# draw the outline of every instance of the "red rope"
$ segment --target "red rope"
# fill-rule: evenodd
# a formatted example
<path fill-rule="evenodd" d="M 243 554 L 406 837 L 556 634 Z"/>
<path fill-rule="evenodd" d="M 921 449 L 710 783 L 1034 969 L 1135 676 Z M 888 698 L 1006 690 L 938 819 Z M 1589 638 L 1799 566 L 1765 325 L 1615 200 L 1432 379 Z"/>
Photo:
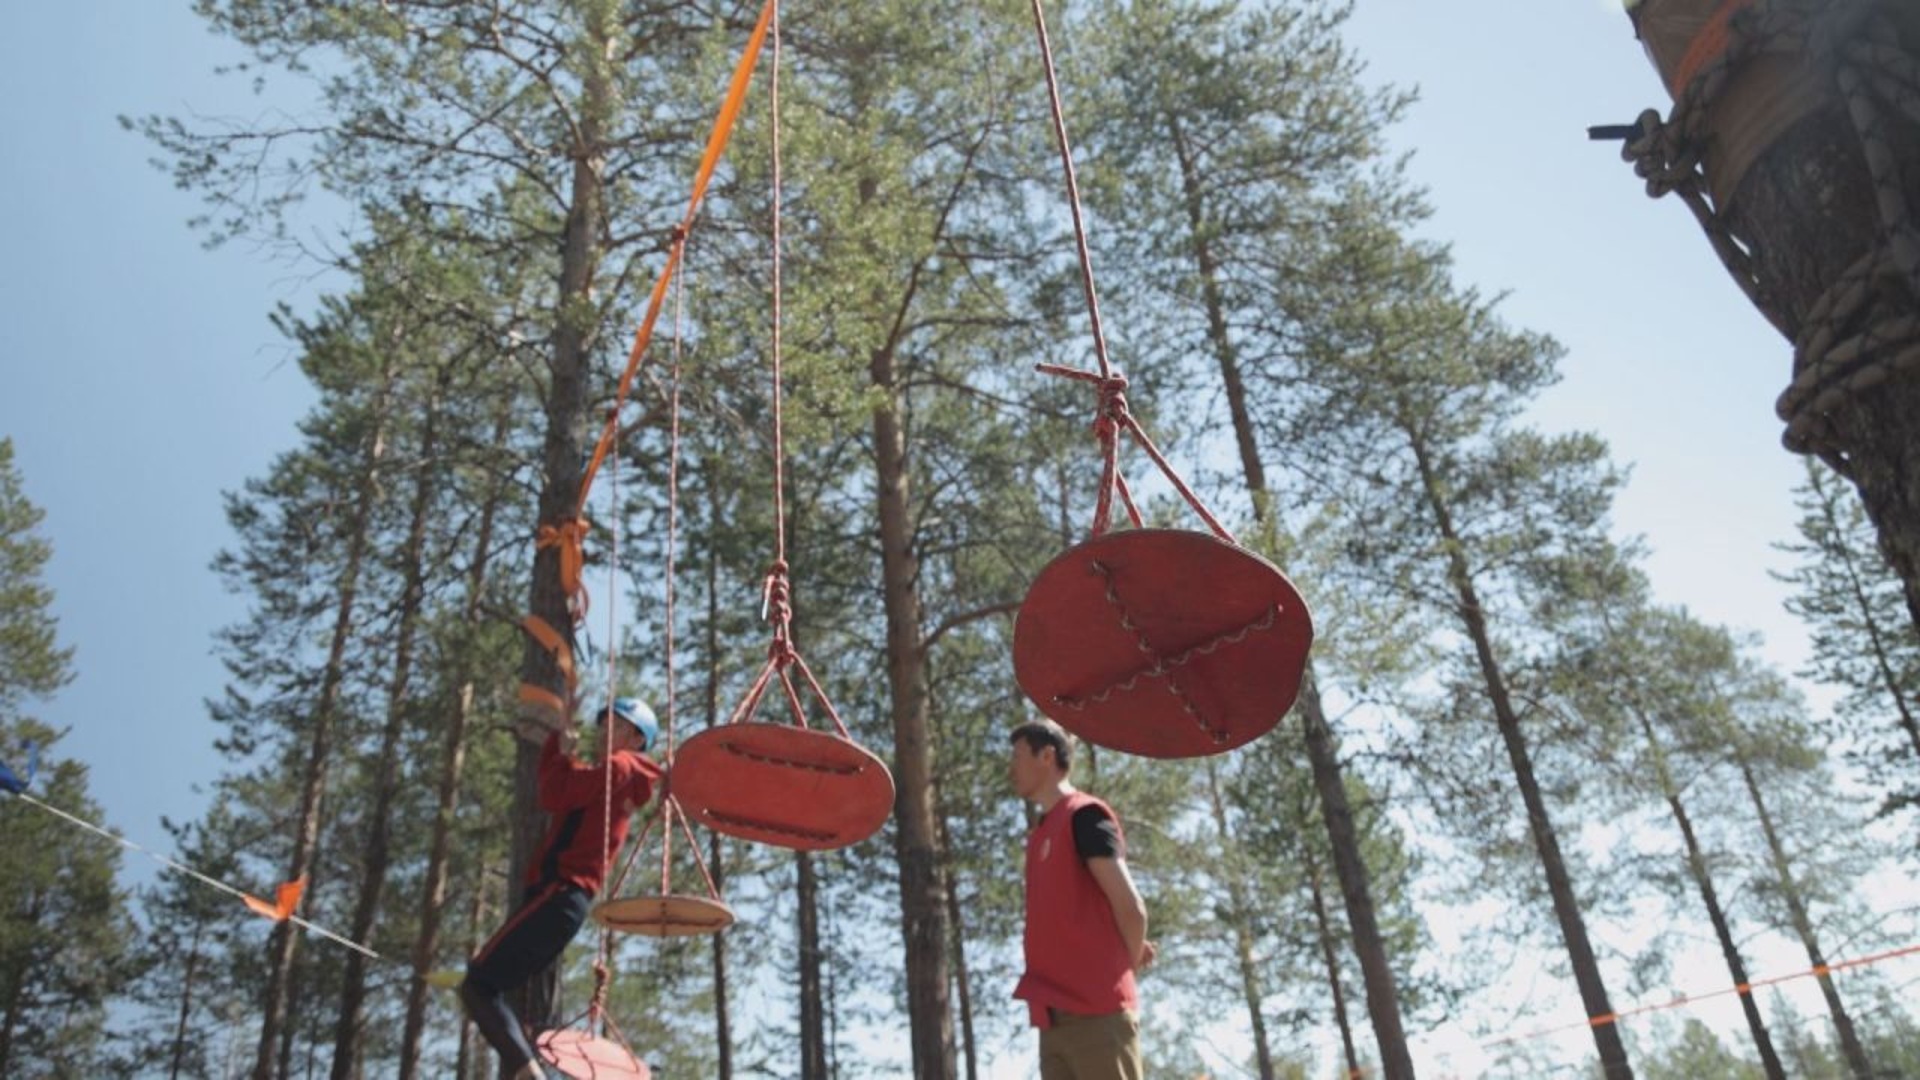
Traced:
<path fill-rule="evenodd" d="M 1105 339 L 1071 147 L 1067 131 L 1055 64 L 1041 0 L 1030 1 L 1041 52 L 1053 123 L 1061 159 L 1080 272 L 1092 330 L 1098 373 L 1091 373 L 1050 364 L 1038 365 L 1039 371 L 1095 383 L 1099 394 L 1094 430 L 1102 451 L 1102 476 L 1091 532 L 1094 538 L 1108 532 L 1114 493 L 1118 493 L 1134 528 L 1141 527 L 1144 521 L 1118 463 L 1120 432 L 1128 431 L 1215 535 L 1230 543 L 1238 543 L 1167 461 L 1128 410 L 1125 394 L 1129 382 L 1111 364 Z"/>
<path fill-rule="evenodd" d="M 783 392 L 782 363 L 782 187 L 779 79 L 782 56 L 782 42 L 778 0 L 769 0 L 771 12 L 772 58 L 770 78 L 771 197 L 772 289 L 772 395 L 775 521 L 775 563 L 783 573 L 786 565 L 784 500 L 784 451 L 782 405 Z"/>
<path fill-rule="evenodd" d="M 1069 142 L 1050 40 L 1040 0 L 1032 0 L 1031 5 L 1037 34 L 1040 43 L 1053 122 L 1059 148 L 1076 242 L 1076 249 L 1094 340 L 1094 347 L 1102 379 L 1113 377 L 1100 314 L 1072 153 Z"/>

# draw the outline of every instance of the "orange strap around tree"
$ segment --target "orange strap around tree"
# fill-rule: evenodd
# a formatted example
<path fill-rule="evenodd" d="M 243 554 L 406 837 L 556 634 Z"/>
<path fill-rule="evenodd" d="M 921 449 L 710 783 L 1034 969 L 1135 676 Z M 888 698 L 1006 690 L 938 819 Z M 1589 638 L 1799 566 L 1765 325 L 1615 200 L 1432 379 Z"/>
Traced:
<path fill-rule="evenodd" d="M 1737 14 L 1753 5 L 1753 0 L 1725 0 L 1695 35 L 1674 71 L 1668 86 L 1672 95 L 1677 101 L 1686 88 L 1707 65 L 1725 53 L 1731 44 L 1731 20 Z"/>
<path fill-rule="evenodd" d="M 541 527 L 541 547 L 552 543 L 561 546 L 562 584 L 569 598 L 581 592 L 579 569 L 584 560 L 581 550 L 586 532 L 585 509 L 595 475 L 611 450 L 618 431 L 620 410 L 624 407 L 664 303 L 668 284 L 675 276 L 702 199 L 735 126 L 774 12 L 775 0 L 766 0 L 750 39 L 734 71 L 725 100 L 712 128 L 695 180 L 685 215 L 675 230 L 666 264 L 655 284 L 619 383 L 615 402 L 582 477 L 573 521 Z M 576 609 L 576 618 L 584 617 L 584 609 Z M 573 567 L 570 581 L 567 567 Z"/>

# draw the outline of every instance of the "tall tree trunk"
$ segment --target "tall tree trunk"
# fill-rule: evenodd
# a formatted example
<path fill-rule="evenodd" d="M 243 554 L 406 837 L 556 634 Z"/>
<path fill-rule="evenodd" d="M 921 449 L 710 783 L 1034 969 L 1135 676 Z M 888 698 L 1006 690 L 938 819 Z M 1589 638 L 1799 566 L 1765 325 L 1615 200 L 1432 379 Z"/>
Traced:
<path fill-rule="evenodd" d="M 1235 934 L 1235 953 L 1240 976 L 1243 1002 L 1247 1008 L 1255 1047 L 1257 1076 L 1262 1080 L 1274 1080 L 1274 1067 L 1263 1007 L 1264 998 L 1255 961 L 1253 936 L 1249 922 L 1251 911 L 1245 883 L 1239 876 L 1239 869 L 1233 856 L 1236 842 L 1228 823 L 1225 805 L 1220 789 L 1217 759 L 1210 757 L 1205 760 L 1211 811 L 1223 857 L 1223 878 L 1226 883 Z"/>
<path fill-rule="evenodd" d="M 719 563 L 719 552 L 710 545 L 707 562 L 705 648 L 707 668 L 704 704 L 707 728 L 711 729 L 720 722 Z M 732 1042 L 729 1009 L 727 934 L 711 934 L 717 1080 L 732 1080 Z M 711 832 L 709 865 L 715 890 L 724 898 L 726 877 L 723 857 L 725 846 L 722 834 Z M 718 524 L 723 518 L 718 484 L 708 484 L 709 522 Z"/>
<path fill-rule="evenodd" d="M 201 959 L 200 947 L 205 927 L 204 922 L 196 922 L 185 971 L 181 983 L 181 1002 L 172 1046 L 168 1080 L 178 1080 L 184 1063 L 185 1042 L 191 1011 L 195 981 Z M 4 1075 L 4 1061 L 0 1059 L 0 1075 Z"/>
<path fill-rule="evenodd" d="M 956 1066 L 948 992 L 946 911 L 936 839 L 927 663 L 910 504 L 907 443 L 900 418 L 897 361 L 891 344 L 874 352 L 870 364 L 871 384 L 883 397 L 873 413 L 878 511 L 882 552 L 882 579 L 887 630 L 887 668 L 894 739 L 895 827 L 914 1080 L 951 1080 Z"/>
<path fill-rule="evenodd" d="M 387 696 L 387 714 L 377 754 L 373 799 L 363 851 L 360 890 L 349 926 L 348 939 L 365 944 L 370 938 L 381 907 L 392 855 L 392 807 L 398 795 L 402 741 L 408 720 L 416 638 L 427 570 L 424 548 L 435 488 L 444 475 L 435 465 L 442 386 L 435 389 L 426 402 L 407 538 L 401 556 L 403 583 L 394 635 L 394 655 Z M 354 950 L 347 957 L 336 1024 L 330 1080 L 350 1080 L 358 1075 L 363 1042 L 362 1015 L 366 993 L 367 957 Z"/>
<path fill-rule="evenodd" d="M 1824 997 L 1844 1055 L 1856 1080 L 1871 1080 L 1876 1074 L 1837 991 L 1811 919 L 1759 785 L 1742 749 L 1735 747 L 1743 780 L 1756 810 L 1768 848 L 1770 861 L 1796 933 L 1801 941 Z"/>
<path fill-rule="evenodd" d="M 1365 983 L 1369 1015 L 1378 1045 L 1385 1080 L 1413 1080 L 1415 1073 L 1400 1013 L 1396 980 L 1386 945 L 1379 932 L 1368 871 L 1359 849 L 1334 735 L 1323 708 L 1310 658 L 1296 703 L 1347 914 L 1354 947 Z M 1208 342 L 1220 369 L 1244 479 L 1259 527 L 1271 536 L 1279 527 L 1259 451 L 1237 352 L 1228 330 L 1218 262 L 1211 249 L 1198 167 L 1176 116 L 1167 118 L 1181 167 L 1184 198 L 1196 266 L 1201 280 L 1208 321 Z"/>
<path fill-rule="evenodd" d="M 1336 933 L 1326 905 L 1321 869 L 1309 848 L 1306 855 L 1309 881 L 1316 923 L 1316 935 L 1321 947 L 1323 964 L 1326 968 L 1331 1001 L 1342 1042 L 1349 1080 L 1359 1080 L 1364 1076 L 1346 1006 L 1336 947 Z"/>
<path fill-rule="evenodd" d="M 1719 901 L 1706 860 L 1653 726 L 1645 714 L 1635 708 L 1634 713 L 1648 744 L 1658 783 L 1684 839 L 1688 869 L 1706 909 L 1741 1004 L 1748 1026 L 1768 1080 L 1785 1080 L 1785 1073 L 1750 988 L 1750 980 L 1723 908 Z"/>
<path fill-rule="evenodd" d="M 315 700 L 309 748 L 302 772 L 300 805 L 294 823 L 294 846 L 287 879 L 308 878 L 308 886 L 299 903 L 300 914 L 309 913 L 315 889 L 311 878 L 320 831 L 322 805 L 333 752 L 334 727 L 345 670 L 345 654 L 352 638 L 364 559 L 369 545 L 373 504 L 378 496 L 379 475 L 387 449 L 386 430 L 394 374 L 389 357 L 374 405 L 374 418 L 347 528 L 347 549 L 338 582 L 334 622 L 321 683 Z M 290 985 L 299 936 L 295 925 L 282 921 L 273 929 L 268 942 L 268 967 L 261 1009 L 261 1028 L 252 1080 L 273 1080 L 277 1070 L 283 1075 L 287 1069 Z"/>
<path fill-rule="evenodd" d="M 609 7 L 594 4 L 582 39 L 573 46 L 585 57 L 562 253 L 545 411 L 539 520 L 545 526 L 572 522 L 578 506 L 587 440 L 587 385 L 597 328 L 593 291 L 606 233 L 605 184 L 605 126 L 615 104 L 606 62 L 614 34 Z M 537 804 L 538 748 L 522 740 L 515 749 L 512 854 L 509 896 L 512 901 L 537 850 L 546 819 Z M 572 620 L 560 575 L 559 548 L 537 547 L 529 596 L 529 611 L 569 636 Z M 551 966 L 510 997 L 522 1019 L 536 1030 L 555 1025 L 558 970 Z M 565 696 L 565 680 L 546 650 L 528 640 L 522 653 L 521 680 Z"/>
<path fill-rule="evenodd" d="M 1538 784 L 1526 739 L 1511 701 L 1506 678 L 1494 651 L 1490 629 L 1466 562 L 1463 543 L 1453 524 L 1450 506 L 1441 489 L 1424 445 L 1414 430 L 1406 430 L 1417 463 L 1427 501 L 1441 535 L 1447 559 L 1447 574 L 1458 599 L 1458 612 L 1473 647 L 1515 779 L 1527 811 L 1530 828 L 1581 999 L 1588 1016 L 1605 1080 L 1632 1080 L 1633 1074 L 1553 825 Z"/>
<path fill-rule="evenodd" d="M 797 871 L 796 909 L 800 967 L 799 984 L 801 1080 L 827 1080 L 827 1045 L 822 972 L 823 968 L 823 951 L 821 947 L 818 902 L 818 883 L 811 854 L 800 850 L 795 856 Z"/>
<path fill-rule="evenodd" d="M 1900 361 L 1909 339 L 1901 324 L 1920 314 L 1920 256 L 1915 256 L 1915 213 L 1920 210 L 1920 116 L 1902 84 L 1920 64 L 1920 18 L 1912 4 L 1889 0 L 1842 5 L 1802 0 L 1774 5 L 1782 16 L 1805 16 L 1809 32 L 1761 42 L 1765 55 L 1781 67 L 1820 74 L 1786 90 L 1807 106 L 1805 114 L 1774 133 L 1737 177 L 1731 158 L 1741 140 L 1716 137 L 1749 125 L 1749 139 L 1766 136 L 1769 126 L 1756 121 L 1773 107 L 1782 76 L 1727 81 L 1711 103 L 1713 120 L 1694 144 L 1674 147 L 1677 157 L 1698 156 L 1701 176 L 1687 160 L 1678 189 L 1691 202 L 1735 278 L 1772 324 L 1797 345 L 1792 366 L 1796 379 L 1817 359 L 1830 361 L 1805 389 L 1799 431 L 1790 425 L 1788 445 L 1818 454 L 1854 482 L 1879 533 L 1881 551 L 1903 583 L 1910 617 L 1920 629 L 1920 420 L 1920 371 Z M 1713 6 L 1708 0 L 1669 2 L 1628 8 L 1664 80 L 1672 80 L 1693 42 L 1647 21 L 1663 6 L 1705 18 Z M 1847 274 L 1878 254 L 1882 261 L 1872 279 L 1848 283 Z M 1832 354 L 1818 359 L 1806 349 L 1824 341 Z M 1680 162 L 1648 162 L 1662 172 Z M 1879 366 L 1879 377 L 1865 377 L 1869 366 Z"/>
<path fill-rule="evenodd" d="M 401 1050 L 399 1080 L 413 1080 L 418 1071 L 430 989 L 424 977 L 435 967 L 451 864 L 453 833 L 476 687 L 471 670 L 472 657 L 464 654 L 458 662 L 468 671 L 455 694 L 452 713 L 448 719 L 435 796 L 435 814 L 422 890 L 419 930 L 411 954 L 413 978 L 409 984 Z M 477 523 L 461 626 L 472 630 L 481 626 L 497 513 L 507 497 L 508 473 L 502 471 L 488 492 Z M 491 446 L 504 445 L 512 420 L 510 407 L 503 406 L 497 415 Z"/>
<path fill-rule="evenodd" d="M 965 923 L 950 859 L 945 867 L 944 886 L 951 939 L 955 996 L 961 1024 L 960 1041 L 966 1080 L 978 1080 L 978 1055 L 973 1018 L 971 985 L 967 961 Z M 941 850 L 950 853 L 954 850 L 945 800 L 937 799 L 940 804 L 938 819 Z"/>

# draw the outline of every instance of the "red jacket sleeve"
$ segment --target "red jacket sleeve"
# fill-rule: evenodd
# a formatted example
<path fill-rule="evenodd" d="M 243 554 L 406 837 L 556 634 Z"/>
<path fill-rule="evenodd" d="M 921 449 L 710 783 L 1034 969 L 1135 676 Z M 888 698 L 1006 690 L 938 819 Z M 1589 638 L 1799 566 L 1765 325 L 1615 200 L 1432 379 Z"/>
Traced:
<path fill-rule="evenodd" d="M 600 765 L 579 762 L 559 750 L 558 734 L 551 734 L 543 745 L 538 766 L 538 802 L 541 810 L 556 812 L 597 805 L 609 782 Z M 644 805 L 651 797 L 653 781 L 663 774 L 660 767 L 638 752 L 619 752 L 611 758 L 611 786 L 616 795 L 624 795 L 631 806 Z"/>

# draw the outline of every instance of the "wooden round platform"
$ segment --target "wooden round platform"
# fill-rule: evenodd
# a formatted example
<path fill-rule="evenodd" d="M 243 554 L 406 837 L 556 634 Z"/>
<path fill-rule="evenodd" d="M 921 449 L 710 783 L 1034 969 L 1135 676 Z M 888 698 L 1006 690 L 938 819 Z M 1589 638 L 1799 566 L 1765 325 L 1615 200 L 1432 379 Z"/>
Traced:
<path fill-rule="evenodd" d="M 595 923 L 613 931 L 653 937 L 694 936 L 717 933 L 735 923 L 735 914 L 726 904 L 710 898 L 688 895 L 669 894 L 619 898 L 599 903 L 591 910 Z"/>
<path fill-rule="evenodd" d="M 618 1042 L 574 1029 L 558 1029 L 542 1032 L 537 1036 L 535 1047 L 545 1062 L 574 1080 L 651 1080 L 651 1069 Z"/>
<path fill-rule="evenodd" d="M 889 771 L 877 756 L 839 735 L 782 724 L 743 722 L 708 729 L 686 741 L 675 754 L 668 787 L 688 817 L 722 834 L 797 850 L 830 850 L 859 842 L 878 831 L 893 809 L 894 785 Z"/>
<path fill-rule="evenodd" d="M 1200 532 L 1138 529 L 1106 534 L 1072 548 L 1045 567 L 1034 581 L 1016 618 L 1013 655 L 1016 679 L 1041 711 L 1089 743 L 1143 756 L 1177 759 L 1218 754 L 1246 744 L 1274 727 L 1296 699 L 1312 639 L 1312 618 L 1302 597 L 1278 568 L 1248 550 Z"/>

